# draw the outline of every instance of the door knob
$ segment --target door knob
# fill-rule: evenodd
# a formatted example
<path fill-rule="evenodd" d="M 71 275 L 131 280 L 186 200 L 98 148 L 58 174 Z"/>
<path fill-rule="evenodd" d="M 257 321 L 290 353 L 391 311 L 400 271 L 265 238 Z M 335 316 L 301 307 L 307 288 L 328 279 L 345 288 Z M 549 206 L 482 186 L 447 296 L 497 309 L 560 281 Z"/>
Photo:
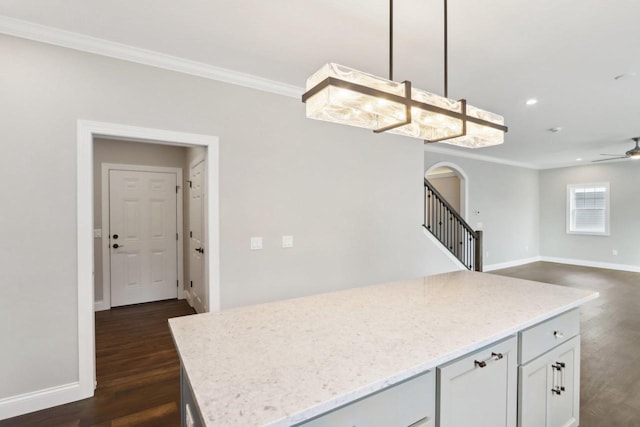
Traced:
<path fill-rule="evenodd" d="M 115 249 L 117 249 L 121 247 L 125 247 L 122 245 L 120 245 L 116 243 L 111 246 Z"/>
<path fill-rule="evenodd" d="M 201 248 L 196 248 L 195 250 L 200 253 L 203 254 L 204 254 L 204 248 L 200 247 Z"/>
<path fill-rule="evenodd" d="M 114 234 L 112 237 L 114 238 L 112 239 L 118 239 L 119 235 L 118 237 L 118 234 Z"/>

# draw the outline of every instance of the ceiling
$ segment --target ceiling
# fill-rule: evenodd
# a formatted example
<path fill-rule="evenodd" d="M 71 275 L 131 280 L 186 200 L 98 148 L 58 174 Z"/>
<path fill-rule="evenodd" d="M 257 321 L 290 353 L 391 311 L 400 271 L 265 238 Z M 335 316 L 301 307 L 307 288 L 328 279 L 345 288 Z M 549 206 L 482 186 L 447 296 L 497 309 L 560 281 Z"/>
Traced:
<path fill-rule="evenodd" d="M 466 98 L 470 104 L 504 115 L 509 129 L 504 145 L 476 150 L 472 153 L 543 168 L 582 164 L 601 158 L 600 153 L 622 154 L 633 146 L 630 138 L 640 135 L 640 39 L 637 20 L 640 15 L 640 0 L 568 0 L 449 0 L 449 95 L 453 98 Z M 388 0 L 96 0 L 0 0 L 0 15 L 23 20 L 226 68 L 303 88 L 307 77 L 327 62 L 335 62 L 381 76 L 388 75 Z M 443 75 L 442 0 L 395 0 L 394 77 L 396 81 L 411 80 L 415 87 L 441 94 Z M 615 80 L 618 75 L 637 72 L 638 76 Z M 540 101 L 531 107 L 524 104 L 529 97 Z M 552 127 L 562 127 L 562 132 L 548 132 Z M 470 151 L 440 144 L 455 151 Z"/>

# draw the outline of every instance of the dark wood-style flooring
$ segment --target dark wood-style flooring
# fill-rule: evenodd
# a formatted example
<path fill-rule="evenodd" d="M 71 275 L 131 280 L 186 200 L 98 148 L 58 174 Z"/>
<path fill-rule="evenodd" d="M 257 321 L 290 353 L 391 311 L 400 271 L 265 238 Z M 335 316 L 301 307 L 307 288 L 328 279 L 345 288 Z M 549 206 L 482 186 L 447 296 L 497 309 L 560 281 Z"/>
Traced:
<path fill-rule="evenodd" d="M 627 272 L 542 262 L 538 262 L 521 266 L 490 272 L 496 274 L 532 280 L 572 287 L 594 290 L 600 292 L 600 298 L 581 306 L 581 400 L 580 427 L 640 427 L 640 273 Z"/>
<path fill-rule="evenodd" d="M 165 301 L 122 307 L 96 313 L 96 372 L 98 385 L 94 397 L 49 409 L 1 421 L 0 427 L 88 427 L 92 426 L 101 427 L 175 427 L 180 425 L 180 397 L 179 360 L 169 331 L 167 319 L 195 313 L 184 299 Z"/>

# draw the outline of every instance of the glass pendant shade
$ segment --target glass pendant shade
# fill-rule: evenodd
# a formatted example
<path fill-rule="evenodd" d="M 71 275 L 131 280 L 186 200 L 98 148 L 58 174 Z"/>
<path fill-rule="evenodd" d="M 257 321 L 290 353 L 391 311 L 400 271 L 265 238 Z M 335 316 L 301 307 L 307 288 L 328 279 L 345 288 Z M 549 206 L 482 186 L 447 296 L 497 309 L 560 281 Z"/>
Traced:
<path fill-rule="evenodd" d="M 411 100 L 411 123 L 389 130 L 389 132 L 430 141 L 439 141 L 463 134 L 464 122 L 462 118 L 449 116 L 446 112 L 462 114 L 463 103 L 461 102 L 442 97 L 420 89 L 412 89 Z M 443 109 L 445 113 L 434 112 L 429 109 L 430 105 L 436 107 Z"/>
<path fill-rule="evenodd" d="M 376 130 L 407 120 L 407 113 L 404 103 L 391 99 L 392 96 L 403 97 L 405 90 L 404 85 L 336 64 L 330 63 L 325 65 L 307 80 L 307 93 L 315 88 L 321 88 L 306 100 L 306 116 L 310 118 Z M 342 86 L 330 83 L 321 87 L 330 77 L 349 84 Z M 361 86 L 374 89 L 379 94 L 368 94 L 358 90 L 357 86 Z"/>
<path fill-rule="evenodd" d="M 468 105 L 463 101 L 453 100 L 418 89 L 412 88 L 409 82 L 399 83 L 333 63 L 328 63 L 309 78 L 303 100 L 306 104 L 306 116 L 310 118 L 371 129 L 377 132 L 382 131 L 422 139 L 428 142 L 443 142 L 471 148 L 476 148 L 503 143 L 505 130 L 503 117 Z"/>
<path fill-rule="evenodd" d="M 467 124 L 466 135 L 444 140 L 442 142 L 449 144 L 470 148 L 480 148 L 504 143 L 505 123 L 503 116 L 493 113 L 468 105 L 467 108 Z M 480 119 L 486 122 L 501 126 L 503 129 L 492 127 L 472 121 L 475 118 Z"/>

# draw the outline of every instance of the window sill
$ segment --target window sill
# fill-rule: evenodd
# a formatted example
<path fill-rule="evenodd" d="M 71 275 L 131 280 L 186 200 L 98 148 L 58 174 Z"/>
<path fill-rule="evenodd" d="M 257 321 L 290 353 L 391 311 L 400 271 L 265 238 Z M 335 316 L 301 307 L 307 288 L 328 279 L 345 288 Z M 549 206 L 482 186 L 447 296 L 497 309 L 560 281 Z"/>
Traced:
<path fill-rule="evenodd" d="M 579 231 L 571 231 L 567 230 L 566 233 L 570 235 L 581 235 L 600 236 L 610 236 L 610 232 L 606 231 L 607 232 L 599 232 Z"/>

